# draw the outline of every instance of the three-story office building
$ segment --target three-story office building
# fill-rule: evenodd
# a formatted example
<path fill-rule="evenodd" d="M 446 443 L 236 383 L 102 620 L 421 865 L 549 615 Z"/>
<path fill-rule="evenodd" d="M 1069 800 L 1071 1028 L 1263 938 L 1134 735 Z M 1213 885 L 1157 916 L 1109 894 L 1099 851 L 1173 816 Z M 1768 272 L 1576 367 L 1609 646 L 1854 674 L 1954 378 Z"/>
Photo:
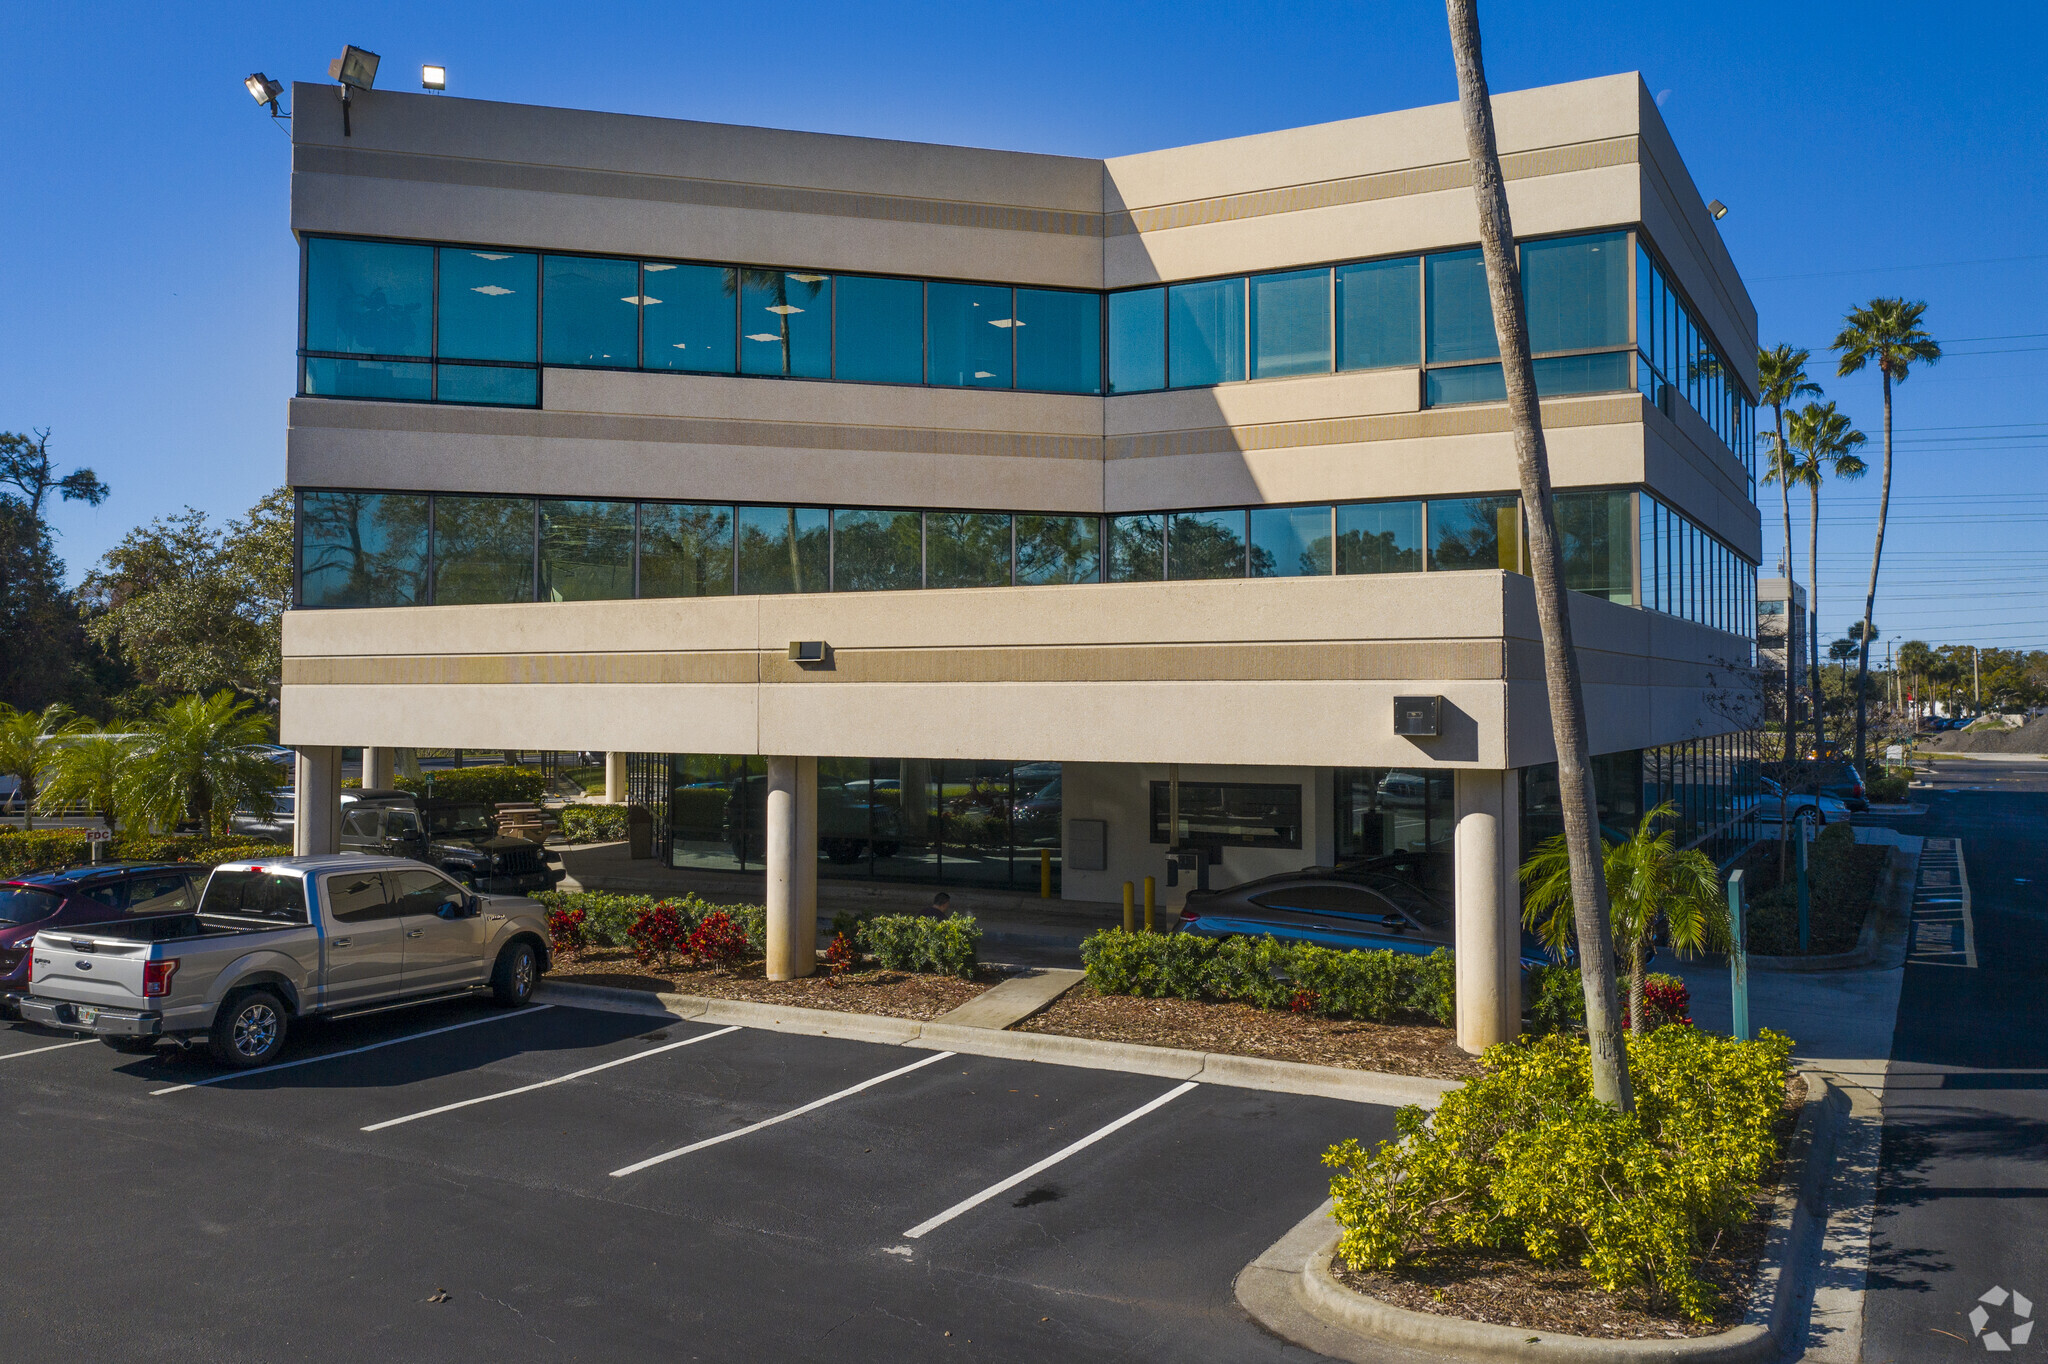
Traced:
<path fill-rule="evenodd" d="M 299 394 L 290 404 L 289 479 L 298 492 L 298 592 L 285 628 L 282 738 L 302 750 L 301 837 L 324 841 L 339 745 L 599 749 L 664 756 L 663 855 L 678 867 L 766 870 L 774 972 L 809 970 L 818 875 L 1034 886 L 1049 855 L 1067 898 L 1104 901 L 1185 846 L 1217 884 L 1312 864 L 1376 859 L 1456 908 L 1462 1038 L 1474 1046 L 1515 1031 L 1516 865 L 1555 821 L 1553 755 L 1510 433 L 1459 119 L 1447 105 L 1101 161 L 359 91 L 347 133 L 332 88 L 297 90 L 291 220 L 304 256 Z M 1721 838 L 1742 813 L 1759 533 L 1752 462 L 1755 310 L 1640 79 L 1627 74 L 1496 98 L 1604 809 L 1612 825 L 1671 798 L 1691 840 Z M 1435 701 L 1433 733 L 1396 732 L 1396 697 Z"/>

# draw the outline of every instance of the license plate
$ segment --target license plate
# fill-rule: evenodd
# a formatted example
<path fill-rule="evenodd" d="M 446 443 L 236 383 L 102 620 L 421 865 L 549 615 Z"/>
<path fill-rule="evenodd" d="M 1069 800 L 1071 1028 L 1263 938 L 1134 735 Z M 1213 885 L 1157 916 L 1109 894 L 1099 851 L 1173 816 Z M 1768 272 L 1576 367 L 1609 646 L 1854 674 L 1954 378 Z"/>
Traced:
<path fill-rule="evenodd" d="M 99 1008 L 92 1006 L 75 1006 L 74 1010 L 78 1023 L 87 1026 L 95 1025 L 100 1012 Z"/>

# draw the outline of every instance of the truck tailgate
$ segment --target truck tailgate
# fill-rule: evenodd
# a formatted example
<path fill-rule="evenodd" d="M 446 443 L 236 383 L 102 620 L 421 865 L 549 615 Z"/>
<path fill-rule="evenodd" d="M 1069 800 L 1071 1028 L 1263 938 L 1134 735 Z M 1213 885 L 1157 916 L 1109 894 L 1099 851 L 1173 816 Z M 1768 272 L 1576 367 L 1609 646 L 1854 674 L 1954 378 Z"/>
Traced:
<path fill-rule="evenodd" d="M 50 999 L 134 1010 L 146 1007 L 143 991 L 144 963 L 149 955 L 151 943 L 93 936 L 89 932 L 69 933 L 61 931 L 38 932 L 33 944 L 32 993 Z"/>

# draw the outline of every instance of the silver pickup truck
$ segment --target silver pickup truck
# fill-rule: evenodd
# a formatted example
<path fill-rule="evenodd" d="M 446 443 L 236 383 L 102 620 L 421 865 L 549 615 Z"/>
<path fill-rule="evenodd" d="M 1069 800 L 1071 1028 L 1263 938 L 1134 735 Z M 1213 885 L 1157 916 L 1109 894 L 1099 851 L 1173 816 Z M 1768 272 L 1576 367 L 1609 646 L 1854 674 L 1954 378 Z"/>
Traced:
<path fill-rule="evenodd" d="M 219 1062 L 239 1069 L 265 1064 L 279 1055 L 292 1019 L 346 1014 L 489 988 L 502 1006 L 522 1006 L 551 960 L 543 907 L 524 897 L 478 895 L 435 869 L 408 859 L 340 854 L 225 863 L 213 871 L 195 910 L 38 933 L 32 945 L 32 976 L 19 1009 L 24 1020 L 92 1034 L 121 1050 L 148 1051 L 162 1037 L 188 1046 L 204 1039 Z"/>

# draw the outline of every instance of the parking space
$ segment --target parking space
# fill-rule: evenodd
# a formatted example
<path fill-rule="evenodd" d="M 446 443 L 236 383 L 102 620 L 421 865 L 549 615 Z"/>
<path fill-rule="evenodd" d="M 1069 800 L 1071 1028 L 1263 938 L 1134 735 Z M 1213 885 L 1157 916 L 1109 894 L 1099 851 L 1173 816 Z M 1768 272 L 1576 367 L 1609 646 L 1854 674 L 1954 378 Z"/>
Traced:
<path fill-rule="evenodd" d="M 1341 1138 L 1386 1136 L 1389 1110 L 1132 1075 L 557 1007 L 510 1012 L 458 1002 L 303 1030 L 282 1065 L 225 1079 L 201 1054 L 137 1058 L 24 1029 L 0 1030 L 1 1147 L 13 1168 L 39 1171 L 13 1222 L 20 1243 L 39 1247 L 15 1276 L 30 1341 L 82 1351 L 97 1330 L 128 1347 L 145 1334 L 166 1359 L 581 1357 L 915 1359 L 944 1357 L 1282 1359 L 1294 1353 L 1244 1320 L 1230 1296 L 1234 1274 L 1325 1195 L 1319 1152 Z M 180 1292 L 152 1294 L 162 1269 L 139 1245 L 178 1259 Z M 94 1263 L 89 1284 L 64 1266 Z"/>

